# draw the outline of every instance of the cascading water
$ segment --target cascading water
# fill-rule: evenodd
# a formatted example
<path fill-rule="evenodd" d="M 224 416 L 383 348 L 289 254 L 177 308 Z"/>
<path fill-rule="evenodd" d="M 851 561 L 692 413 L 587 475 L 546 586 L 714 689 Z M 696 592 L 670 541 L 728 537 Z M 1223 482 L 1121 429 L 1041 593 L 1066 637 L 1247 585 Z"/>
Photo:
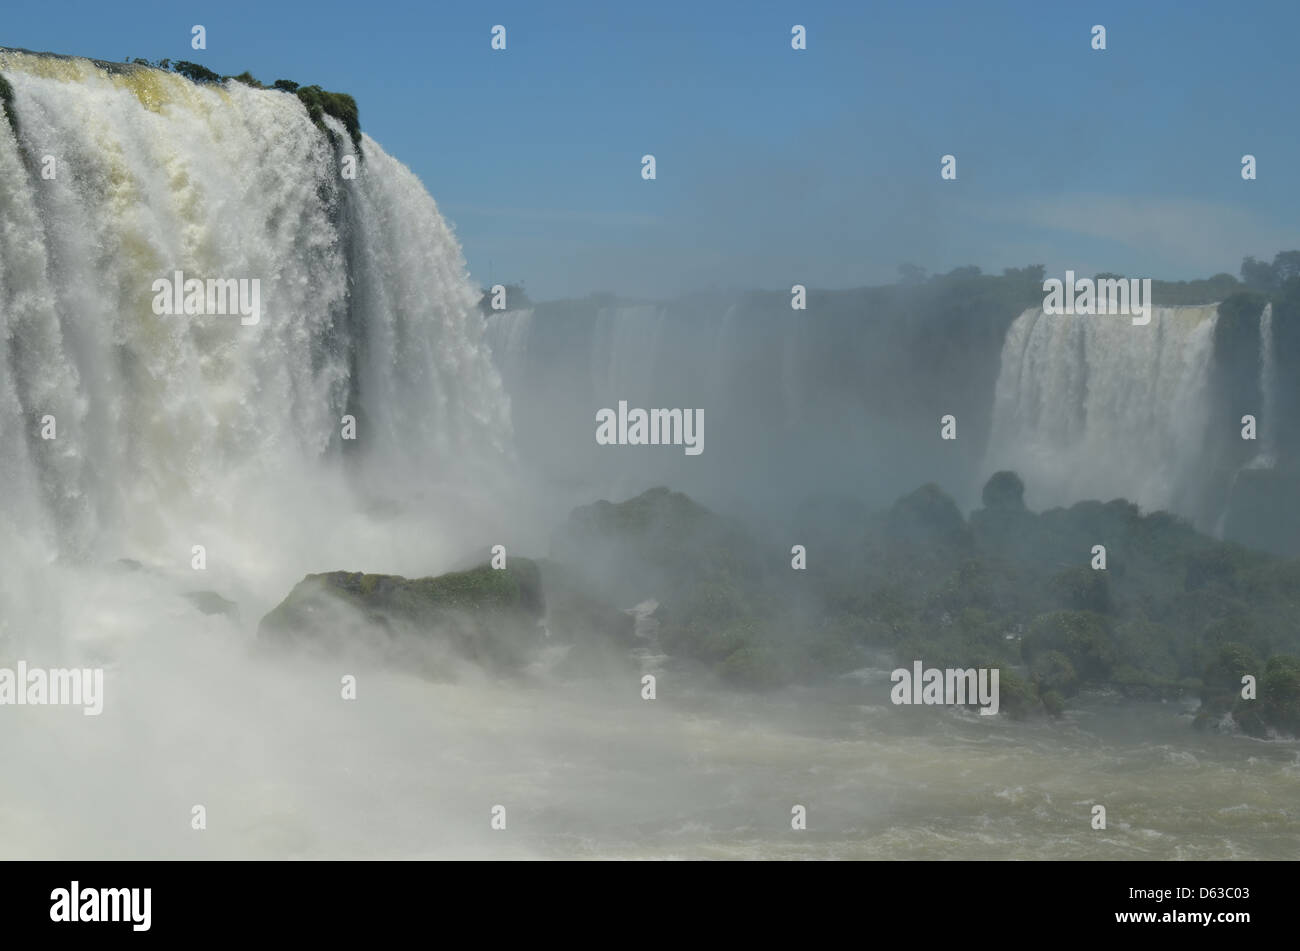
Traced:
<path fill-rule="evenodd" d="M 489 316 L 485 336 L 506 386 L 512 390 L 523 381 L 528 369 L 527 356 L 534 315 L 533 309 L 529 308 L 502 312 Z"/>
<path fill-rule="evenodd" d="M 983 442 L 994 358 L 1011 315 L 988 315 L 979 301 L 964 322 L 999 327 L 984 339 L 960 346 L 961 364 L 934 369 L 936 341 L 949 339 L 949 314 L 930 300 L 918 315 L 890 291 L 866 290 L 814 296 L 807 310 L 794 309 L 787 293 L 703 293 L 654 304 L 595 299 L 542 303 L 531 309 L 490 314 L 487 319 L 493 355 L 508 387 L 521 458 L 535 477 L 574 491 L 573 504 L 585 504 L 592 497 L 620 497 L 666 484 L 714 504 L 780 512 L 818 494 L 868 495 L 883 505 L 943 471 L 948 489 L 959 493 L 972 478 L 978 455 L 964 456 L 968 444 L 936 446 L 931 434 L 941 415 L 961 406 L 971 445 Z M 705 450 L 693 458 L 663 447 L 601 448 L 594 440 L 596 412 L 622 400 L 631 407 L 698 408 L 705 414 Z"/>
<path fill-rule="evenodd" d="M 482 334 L 482 321 L 458 245 L 420 181 L 367 136 L 355 179 L 339 174 L 352 141 L 332 118 L 337 147 L 311 121 L 296 96 L 237 84 L 201 86 L 155 68 L 98 66 L 87 60 L 0 51 L 0 67 L 12 88 L 17 129 L 0 117 L 0 438 L 0 526 L 12 569 L 4 579 L 5 621 L 22 616 L 15 599 L 58 601 L 57 593 L 32 594 L 32 582 L 51 562 L 84 567 L 127 558 L 161 570 L 188 569 L 193 545 L 207 547 L 212 579 L 277 597 L 307 571 L 349 566 L 429 571 L 436 539 L 393 540 L 401 525 L 374 531 L 367 513 L 433 504 L 431 488 L 467 487 L 498 463 L 511 441 L 508 404 Z M 188 278 L 260 281 L 261 320 L 247 325 L 236 316 L 158 316 L 153 283 L 178 271 Z M 343 416 L 357 419 L 356 441 L 344 438 Z M 51 626 L 67 630 L 70 619 L 46 618 Z"/>
<path fill-rule="evenodd" d="M 1263 411 L 1259 426 L 1260 453 L 1251 466 L 1257 468 L 1272 468 L 1276 461 L 1276 451 L 1275 432 L 1277 424 L 1276 400 L 1277 396 L 1276 365 L 1275 361 L 1272 302 L 1265 305 L 1260 317 L 1260 388 Z"/>
<path fill-rule="evenodd" d="M 389 749 L 384 739 L 409 733 L 415 706 L 438 709 L 426 686 L 399 675 L 360 672 L 370 707 L 340 703 L 337 665 L 252 652 L 258 620 L 309 572 L 346 569 L 420 576 L 444 572 L 498 539 L 524 544 L 509 491 L 510 408 L 483 336 L 483 323 L 459 248 L 432 199 L 411 172 L 364 136 L 355 179 L 341 173 L 353 146 L 341 124 L 326 116 L 335 143 L 312 123 L 297 96 L 232 83 L 201 86 L 159 70 L 0 50 L 0 71 L 12 88 L 15 126 L 0 116 L 0 474 L 0 666 L 97 668 L 103 673 L 102 715 L 86 717 L 76 708 L 5 706 L 1 715 L 0 856 L 174 857 L 329 854 L 340 845 L 322 829 L 358 828 L 349 854 L 409 854 L 410 827 L 396 822 L 362 830 L 360 816 L 375 814 L 371 776 L 408 776 L 381 801 L 427 788 L 411 746 Z M 185 278 L 260 281 L 260 317 L 155 314 L 155 280 Z M 232 835 L 194 833 L 187 817 L 194 801 L 211 808 Z M 436 729 L 414 748 L 447 749 L 466 735 Z M 444 850 L 463 833 L 448 829 L 436 846 Z M 447 710 L 479 702 L 462 692 Z M 346 437 L 344 417 L 355 417 L 355 441 Z"/>
<path fill-rule="evenodd" d="M 995 395 L 993 426 L 985 464 L 986 473 L 1001 469 L 1016 470 L 1026 482 L 1026 500 L 1034 509 L 1069 504 L 1085 499 L 1127 498 L 1147 509 L 1166 509 L 1194 515 L 1211 402 L 1209 375 L 1217 310 L 1214 306 L 1155 308 L 1150 325 L 1136 327 L 1126 318 L 1045 315 L 1040 308 L 1024 311 L 1007 333 Z"/>

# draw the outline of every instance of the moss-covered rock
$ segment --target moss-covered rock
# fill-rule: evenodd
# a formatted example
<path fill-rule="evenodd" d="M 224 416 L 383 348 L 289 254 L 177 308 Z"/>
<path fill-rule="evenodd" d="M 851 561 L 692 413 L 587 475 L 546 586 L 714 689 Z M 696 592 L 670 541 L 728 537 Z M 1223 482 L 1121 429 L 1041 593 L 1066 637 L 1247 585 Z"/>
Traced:
<path fill-rule="evenodd" d="M 265 643 L 305 644 L 328 650 L 377 651 L 385 659 L 422 661 L 437 669 L 455 657 L 494 671 L 517 670 L 530 659 L 544 637 L 540 624 L 545 609 L 538 566 L 530 560 L 512 557 L 506 569 L 496 570 L 487 565 L 434 577 L 407 579 L 399 576 L 340 571 L 309 575 L 293 589 L 285 600 L 262 619 L 258 635 Z"/>

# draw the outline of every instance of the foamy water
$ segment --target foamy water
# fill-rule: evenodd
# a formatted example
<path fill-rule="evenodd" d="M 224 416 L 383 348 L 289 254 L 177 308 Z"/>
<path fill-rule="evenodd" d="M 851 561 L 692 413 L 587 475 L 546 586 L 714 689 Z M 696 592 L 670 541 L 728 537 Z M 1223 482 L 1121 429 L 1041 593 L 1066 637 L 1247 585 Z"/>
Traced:
<path fill-rule="evenodd" d="M 494 680 L 467 671 L 457 683 L 431 683 L 396 672 L 251 652 L 251 628 L 224 616 L 202 616 L 178 600 L 169 622 L 122 648 L 109 669 L 104 714 L 88 719 L 75 709 L 9 708 L 0 742 L 7 780 L 0 818 L 0 856 L 7 858 L 279 857 L 750 858 L 1080 858 L 1092 859 L 1290 858 L 1300 845 L 1300 744 L 1195 733 L 1187 706 L 1092 697 L 1059 721 L 1018 722 L 945 709 L 891 706 L 886 682 L 847 678 L 830 687 L 737 695 L 668 668 L 658 673 L 658 700 L 641 700 L 638 669 L 598 681 L 533 678 Z M 342 674 L 358 676 L 357 700 L 340 699 Z M 208 829 L 190 829 L 192 805 L 207 808 Z M 1108 829 L 1091 830 L 1091 807 L 1106 806 Z M 791 830 L 791 808 L 807 808 L 807 830 Z M 495 805 L 506 806 L 506 830 L 489 827 Z"/>

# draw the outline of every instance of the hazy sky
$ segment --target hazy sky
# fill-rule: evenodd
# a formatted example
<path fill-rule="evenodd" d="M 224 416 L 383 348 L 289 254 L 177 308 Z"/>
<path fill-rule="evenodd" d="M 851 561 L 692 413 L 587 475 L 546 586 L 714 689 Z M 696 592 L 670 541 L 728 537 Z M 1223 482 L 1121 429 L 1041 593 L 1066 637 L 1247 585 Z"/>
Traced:
<path fill-rule="evenodd" d="M 0 24 L 0 44 L 103 58 L 192 59 L 227 75 L 247 70 L 266 82 L 282 77 L 354 94 L 365 130 L 421 177 L 457 230 L 476 280 L 523 281 L 534 298 L 581 296 L 597 290 L 656 297 L 706 287 L 854 286 L 892 281 L 904 260 L 940 271 L 971 263 L 989 270 L 1042 262 L 1051 273 L 1111 270 L 1172 280 L 1237 270 L 1241 258 L 1300 246 L 1300 157 L 1293 102 L 1300 83 L 1300 5 L 1291 0 L 1237 4 L 1229 2 L 797 2 L 344 2 L 66 0 L 56 8 L 12 3 Z M 940 156 L 957 156 L 957 181 L 940 180 Z M 1259 180 L 1241 180 L 1241 156 L 1257 156 Z M 190 50 L 190 26 L 207 28 L 208 50 Z M 1090 49 L 1092 25 L 1107 26 L 1107 51 Z M 640 158 L 655 154 L 658 180 L 642 181 Z M 489 48 L 493 24 L 507 27 L 507 50 Z M 791 50 L 793 24 L 807 27 L 808 50 Z"/>

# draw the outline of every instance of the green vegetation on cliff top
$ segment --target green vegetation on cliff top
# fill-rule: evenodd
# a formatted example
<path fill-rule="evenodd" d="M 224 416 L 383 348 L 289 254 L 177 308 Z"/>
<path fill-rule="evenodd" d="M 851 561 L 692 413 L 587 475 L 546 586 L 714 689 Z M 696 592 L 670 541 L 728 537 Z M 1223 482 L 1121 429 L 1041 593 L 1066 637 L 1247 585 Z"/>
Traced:
<path fill-rule="evenodd" d="M 233 81 L 258 89 L 269 89 L 287 92 L 296 96 L 303 105 L 311 121 L 333 141 L 334 136 L 323 122 L 323 116 L 327 115 L 336 119 L 344 126 L 359 158 L 363 158 L 358 108 L 354 98 L 345 93 L 327 91 L 316 85 L 302 86 L 293 80 L 279 79 L 269 86 L 262 83 L 246 71 L 237 75 L 223 77 L 201 65 L 186 61 L 173 61 L 166 59 L 155 62 L 139 58 L 128 58 L 128 62 L 140 66 L 174 72 L 196 83 L 217 83 Z"/>

